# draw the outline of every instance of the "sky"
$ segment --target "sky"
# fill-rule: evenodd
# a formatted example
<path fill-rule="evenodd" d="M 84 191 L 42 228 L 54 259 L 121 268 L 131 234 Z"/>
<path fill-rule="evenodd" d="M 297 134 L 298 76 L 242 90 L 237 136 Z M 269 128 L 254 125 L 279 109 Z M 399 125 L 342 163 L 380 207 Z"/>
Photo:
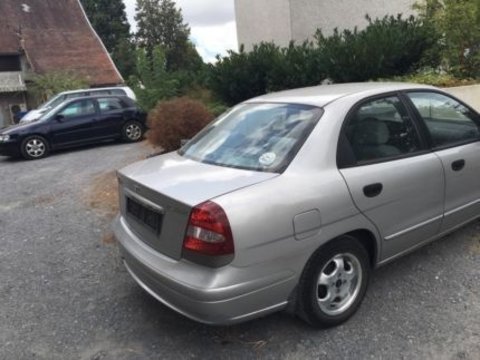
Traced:
<path fill-rule="evenodd" d="M 214 62 L 217 54 L 225 55 L 228 49 L 238 50 L 234 8 L 234 0 L 175 0 L 177 6 L 182 9 L 184 20 L 191 27 L 191 40 L 196 46 L 198 52 L 206 62 Z M 132 30 L 136 29 L 134 20 L 136 0 L 123 0 L 126 6 L 127 15 L 132 26 Z"/>

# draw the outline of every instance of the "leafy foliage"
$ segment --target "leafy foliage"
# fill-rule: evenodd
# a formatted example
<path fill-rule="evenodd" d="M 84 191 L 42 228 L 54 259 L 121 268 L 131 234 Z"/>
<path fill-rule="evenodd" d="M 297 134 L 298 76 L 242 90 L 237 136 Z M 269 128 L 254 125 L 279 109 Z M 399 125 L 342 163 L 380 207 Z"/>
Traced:
<path fill-rule="evenodd" d="M 138 45 L 146 49 L 148 55 L 152 55 L 154 47 L 163 46 L 166 56 L 168 70 L 178 70 L 182 69 L 195 70 L 202 66 L 203 62 L 192 43 L 189 41 L 190 29 L 187 24 L 183 22 L 183 16 L 181 10 L 176 8 L 175 3 L 171 0 L 137 0 L 136 13 L 135 19 L 137 23 L 138 30 L 136 34 L 136 38 Z"/>
<path fill-rule="evenodd" d="M 242 46 L 239 52 L 230 51 L 226 57 L 219 58 L 217 64 L 210 66 L 209 86 L 220 99 L 231 105 L 271 91 L 316 85 L 328 78 L 336 82 L 369 81 L 382 77 L 400 76 L 421 67 L 424 58 L 428 53 L 434 59 L 433 48 L 438 38 L 431 27 L 414 18 L 404 19 L 399 16 L 373 20 L 369 19 L 369 24 L 364 30 L 342 31 L 335 30 L 332 36 L 326 37 L 319 30 L 315 37 L 315 42 L 305 42 L 299 45 L 292 43 L 287 48 L 281 48 L 271 43 L 262 43 L 254 47 L 251 52 L 246 52 Z"/>
<path fill-rule="evenodd" d="M 478 25 L 480 21 L 480 0 L 427 0 L 415 5 L 424 21 L 432 25 L 440 36 L 440 49 L 444 62 L 443 66 L 455 74 L 454 75 L 462 77 L 480 77 L 480 28 Z"/>
<path fill-rule="evenodd" d="M 35 97 L 41 102 L 44 102 L 53 96 L 61 92 L 80 89 L 89 87 L 88 81 L 80 76 L 67 72 L 51 72 L 41 75 L 35 75 L 32 79 L 32 84 L 30 88 Z"/>
<path fill-rule="evenodd" d="M 134 49 L 134 45 L 131 41 L 130 28 L 125 9 L 124 1 L 120 0 L 80 0 L 91 23 L 107 49 L 121 74 L 126 78 L 133 74 L 135 67 L 132 63 Z"/>
<path fill-rule="evenodd" d="M 441 87 L 450 87 L 470 85 L 477 83 L 474 79 L 462 78 L 458 78 L 451 74 L 435 69 L 429 68 L 425 68 L 413 73 L 395 77 L 388 79 L 390 81 L 406 82 L 422 84 L 431 85 Z"/>
<path fill-rule="evenodd" d="M 326 37 L 319 31 L 316 35 L 317 43 L 323 60 L 322 63 L 329 78 L 336 82 L 349 82 L 373 80 L 382 77 L 399 76 L 415 70 L 419 65 L 424 55 L 436 42 L 436 37 L 431 30 L 420 21 L 412 17 L 405 20 L 399 14 L 396 18 L 392 16 L 374 20 L 367 17 L 369 24 L 364 30 L 346 30 L 342 32 L 335 30 L 332 36 Z"/>
<path fill-rule="evenodd" d="M 155 47 L 150 60 L 145 49 L 138 49 L 136 52 L 137 75 L 130 78 L 129 82 L 137 96 L 137 100 L 139 104 L 143 109 L 148 110 L 152 109 L 160 100 L 168 99 L 177 95 L 179 91 L 179 82 L 171 73 L 167 72 L 166 65 L 165 55 L 161 47 Z"/>
<path fill-rule="evenodd" d="M 130 27 L 125 10 L 125 6 L 122 0 L 80 0 L 88 17 L 92 25 L 102 40 L 105 46 L 109 52 L 113 52 L 116 46 L 122 41 L 130 37 Z"/>
<path fill-rule="evenodd" d="M 158 103 L 156 107 L 149 113 L 147 122 L 150 130 L 146 133 L 146 138 L 152 145 L 161 147 L 167 152 L 175 150 L 179 148 L 183 139 L 190 139 L 213 120 L 213 116 L 201 102 L 184 97 Z"/>

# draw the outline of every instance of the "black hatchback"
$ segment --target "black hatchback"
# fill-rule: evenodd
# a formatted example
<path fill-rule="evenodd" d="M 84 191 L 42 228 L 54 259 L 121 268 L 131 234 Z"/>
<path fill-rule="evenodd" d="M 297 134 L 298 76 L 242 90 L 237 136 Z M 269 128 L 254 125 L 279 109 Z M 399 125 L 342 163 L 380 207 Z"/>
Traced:
<path fill-rule="evenodd" d="M 102 142 L 106 140 L 122 139 L 128 142 L 134 142 L 142 139 L 146 128 L 146 115 L 130 98 L 122 96 L 98 96 L 96 97 L 85 97 L 68 100 L 44 115 L 39 119 L 31 123 L 11 126 L 0 130 L 0 155 L 15 156 L 22 156 L 26 159 L 39 159 L 48 155 L 51 150 Z"/>

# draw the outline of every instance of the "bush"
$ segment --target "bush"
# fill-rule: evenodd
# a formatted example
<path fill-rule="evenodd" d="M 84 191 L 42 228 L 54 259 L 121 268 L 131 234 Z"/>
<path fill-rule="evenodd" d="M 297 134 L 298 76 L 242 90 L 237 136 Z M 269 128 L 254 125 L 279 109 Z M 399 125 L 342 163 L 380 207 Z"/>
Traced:
<path fill-rule="evenodd" d="M 186 92 L 185 96 L 191 99 L 200 101 L 205 105 L 212 114 L 216 117 L 220 115 L 226 111 L 229 107 L 217 99 L 213 96 L 212 91 L 204 87 L 198 86 L 193 86 Z"/>
<path fill-rule="evenodd" d="M 178 149 L 183 139 L 190 139 L 209 123 L 213 120 L 214 116 L 208 111 L 207 107 L 200 102 L 186 97 L 182 97 L 158 103 L 156 107 L 150 111 L 147 121 L 149 130 L 146 135 L 147 140 L 154 146 L 162 147 L 164 151 L 169 152 Z"/>
<path fill-rule="evenodd" d="M 129 84 L 133 89 L 137 97 L 137 101 L 141 108 L 148 111 L 154 107 L 159 101 L 169 99 L 179 94 L 179 80 L 171 73 L 167 72 L 165 54 L 161 47 L 155 47 L 150 59 L 145 49 L 138 49 L 136 55 L 137 76 L 132 76 L 129 80 Z"/>
<path fill-rule="evenodd" d="M 389 79 L 387 80 L 392 81 L 407 82 L 414 83 L 430 85 L 440 87 L 452 87 L 470 85 L 477 83 L 474 79 L 461 79 L 456 77 L 451 74 L 446 73 L 437 71 L 433 69 L 423 69 L 415 73 Z"/>
<path fill-rule="evenodd" d="M 395 17 L 391 16 L 381 19 L 371 20 L 368 16 L 369 25 L 363 30 L 345 30 L 341 32 L 335 30 L 333 35 L 325 38 L 319 30 L 316 35 L 317 44 L 323 59 L 322 63 L 329 78 L 335 82 L 356 82 L 374 80 L 383 77 L 400 76 L 417 69 L 420 65 L 425 54 L 433 48 L 437 41 L 437 36 L 433 28 L 412 17 L 406 20 L 399 15 Z M 438 64 L 430 64 L 435 67 Z"/>
<path fill-rule="evenodd" d="M 229 105 L 233 105 L 247 99 L 273 91 L 316 85 L 328 78 L 336 82 L 366 81 L 381 78 L 404 75 L 425 65 L 422 61 L 428 57 L 428 65 L 433 67 L 438 65 L 437 34 L 432 26 L 412 17 L 405 20 L 400 16 L 373 20 L 367 17 L 369 24 L 364 30 L 347 30 L 340 32 L 336 30 L 332 36 L 326 37 L 318 30 L 314 42 L 308 42 L 298 45 L 292 42 L 287 48 L 281 48 L 271 43 L 262 43 L 254 47 L 251 52 L 246 52 L 242 46 L 239 52 L 230 51 L 227 57 L 218 58 L 217 64 L 210 66 L 209 85 L 215 95 Z"/>

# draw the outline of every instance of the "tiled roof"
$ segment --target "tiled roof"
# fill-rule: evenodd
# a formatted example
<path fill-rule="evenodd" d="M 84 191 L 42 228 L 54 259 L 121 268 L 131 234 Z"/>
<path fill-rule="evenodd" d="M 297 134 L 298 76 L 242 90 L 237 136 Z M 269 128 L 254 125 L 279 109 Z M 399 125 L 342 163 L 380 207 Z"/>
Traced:
<path fill-rule="evenodd" d="M 26 91 L 26 87 L 24 82 L 22 76 L 21 72 L 0 72 L 0 93 L 13 92 Z"/>
<path fill-rule="evenodd" d="M 23 47 L 34 72 L 42 74 L 53 71 L 69 71 L 84 76 L 92 86 L 118 84 L 124 82 L 102 43 L 89 23 L 83 10 L 78 0 L 0 0 L 0 12 L 1 16 L 0 29 L 0 53 L 19 53 Z"/>

